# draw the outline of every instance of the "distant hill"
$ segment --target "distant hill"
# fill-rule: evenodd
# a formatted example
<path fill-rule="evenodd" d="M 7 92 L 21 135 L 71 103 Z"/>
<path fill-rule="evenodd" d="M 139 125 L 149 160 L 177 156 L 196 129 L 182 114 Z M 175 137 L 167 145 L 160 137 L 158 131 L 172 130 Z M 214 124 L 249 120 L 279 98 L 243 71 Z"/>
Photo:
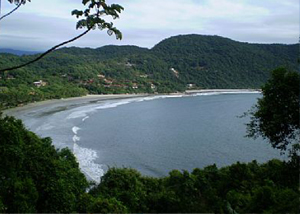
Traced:
<path fill-rule="evenodd" d="M 24 51 L 20 50 L 8 49 L 0 49 L 0 53 L 7 53 L 20 56 L 25 55 L 32 55 L 40 53 L 36 51 L 35 52 L 33 51 Z"/>
<path fill-rule="evenodd" d="M 163 40 L 151 49 L 134 46 L 105 46 L 97 49 L 72 47 L 59 49 L 36 63 L 21 69 L 0 74 L 0 90 L 5 91 L 6 97 L 1 99 L 7 100 L 11 98 L 12 91 L 16 94 L 23 93 L 21 101 L 10 101 L 22 103 L 27 100 L 37 100 L 62 97 L 77 96 L 88 93 L 98 94 L 103 93 L 137 93 L 144 92 L 151 93 L 155 92 L 162 93 L 181 91 L 192 88 L 259 88 L 269 77 L 270 71 L 279 66 L 285 66 L 292 70 L 297 70 L 298 45 L 270 44 L 252 44 L 234 41 L 230 39 L 217 36 L 189 35 L 180 35 Z M 36 56 L 26 55 L 21 57 L 8 54 L 0 54 L 0 69 L 28 61 Z M 35 87 L 33 82 L 41 80 L 48 83 L 41 87 Z"/>
<path fill-rule="evenodd" d="M 298 45 L 266 44 L 253 44 L 237 42 L 227 38 L 216 36 L 184 35 L 172 37 L 161 42 L 152 49 L 156 56 L 168 63 L 168 65 L 173 67 L 178 70 L 182 78 L 186 82 L 191 82 L 196 84 L 201 87 L 210 88 L 217 88 L 221 87 L 230 88 L 259 87 L 266 81 L 269 76 L 269 71 L 279 66 L 286 66 L 297 70 L 297 58 L 299 50 Z"/>

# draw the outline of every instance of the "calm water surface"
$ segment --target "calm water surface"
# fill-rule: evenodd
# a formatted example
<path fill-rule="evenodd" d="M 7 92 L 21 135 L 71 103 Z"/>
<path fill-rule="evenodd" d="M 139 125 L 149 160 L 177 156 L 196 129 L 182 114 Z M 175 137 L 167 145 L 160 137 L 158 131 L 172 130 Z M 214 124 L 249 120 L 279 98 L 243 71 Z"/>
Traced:
<path fill-rule="evenodd" d="M 248 122 L 248 118 L 237 118 L 255 104 L 259 94 L 206 94 L 206 96 L 138 98 L 122 100 L 102 101 L 97 103 L 71 108 L 52 106 L 30 112 L 25 112 L 20 117 L 31 130 L 42 136 L 51 136 L 57 148 L 67 146 L 73 150 L 80 164 L 81 168 L 87 176 L 97 181 L 109 166 L 130 167 L 137 169 L 144 174 L 154 176 L 163 176 L 173 169 L 184 169 L 191 170 L 197 167 L 201 168 L 214 163 L 219 167 L 228 165 L 237 161 L 248 162 L 255 159 L 261 163 L 273 158 L 282 158 L 276 150 L 272 149 L 270 145 L 261 139 L 254 140 L 245 138 L 247 128 L 244 124 Z"/>

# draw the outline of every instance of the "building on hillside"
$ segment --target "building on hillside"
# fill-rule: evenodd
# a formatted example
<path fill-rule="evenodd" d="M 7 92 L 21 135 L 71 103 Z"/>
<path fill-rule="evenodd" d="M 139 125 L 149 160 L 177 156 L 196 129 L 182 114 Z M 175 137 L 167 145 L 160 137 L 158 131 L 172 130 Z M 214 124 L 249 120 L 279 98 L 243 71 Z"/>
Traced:
<path fill-rule="evenodd" d="M 100 74 L 98 75 L 97 75 L 99 79 L 105 79 L 105 75 Z"/>
<path fill-rule="evenodd" d="M 190 89 L 195 87 L 195 84 L 189 83 L 188 85 L 187 83 L 187 88 L 189 88 Z"/>
<path fill-rule="evenodd" d="M 133 64 L 132 64 L 129 62 L 128 61 L 125 65 L 127 67 L 131 67 L 135 65 Z"/>
<path fill-rule="evenodd" d="M 34 84 L 34 85 L 39 88 L 40 87 L 46 86 L 47 84 L 47 82 L 42 81 L 44 80 L 40 80 L 32 83 Z"/>
<path fill-rule="evenodd" d="M 156 87 L 152 82 L 151 84 L 151 89 L 154 90 L 156 89 Z"/>
<path fill-rule="evenodd" d="M 16 78 L 14 76 L 10 75 L 8 75 L 6 79 L 9 80 L 14 80 Z"/>
<path fill-rule="evenodd" d="M 170 68 L 170 69 L 177 78 L 179 78 L 179 72 L 173 68 Z"/>
<path fill-rule="evenodd" d="M 137 83 L 133 83 L 132 88 L 134 89 L 138 89 L 138 87 Z"/>
<path fill-rule="evenodd" d="M 106 84 L 112 84 L 113 82 L 113 80 L 105 79 L 103 79 Z"/>

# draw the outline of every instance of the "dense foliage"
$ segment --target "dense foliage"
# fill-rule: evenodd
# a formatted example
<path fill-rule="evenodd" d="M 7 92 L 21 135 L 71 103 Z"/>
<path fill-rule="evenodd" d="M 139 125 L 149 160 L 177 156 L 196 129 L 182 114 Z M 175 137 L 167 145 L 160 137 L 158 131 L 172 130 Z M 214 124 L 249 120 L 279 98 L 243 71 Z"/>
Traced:
<path fill-rule="evenodd" d="M 25 129 L 21 121 L 10 117 L 0 118 L 0 199 L 0 212 L 19 213 L 30 213 L 34 212 L 43 213 L 65 213 L 75 211 L 80 196 L 85 193 L 88 183 L 84 176 L 80 171 L 74 155 L 68 149 L 56 150 L 52 144 L 50 138 L 41 139 L 33 133 Z"/>
<path fill-rule="evenodd" d="M 107 46 L 95 49 L 85 48 L 62 48 L 35 64 L 17 70 L 6 72 L 0 74 L 0 99 L 2 108 L 19 105 L 29 102 L 46 99 L 85 95 L 86 93 L 96 94 L 119 93 L 167 93 L 185 90 L 191 88 L 259 88 L 269 77 L 269 71 L 278 66 L 286 66 L 293 70 L 297 69 L 297 63 L 298 45 L 277 45 L 247 44 L 216 36 L 187 35 L 172 37 L 163 41 L 150 50 L 133 46 Z M 33 59 L 37 56 L 16 56 L 9 54 L 0 54 L 0 69 L 24 63 Z M 36 87 L 33 83 L 40 80 L 46 82 L 47 86 Z"/>
<path fill-rule="evenodd" d="M 269 72 L 279 66 L 286 66 L 297 70 L 298 45 L 260 44 L 253 44 L 237 42 L 230 39 L 217 36 L 208 36 L 188 35 L 186 36 L 178 36 L 167 39 L 155 46 L 153 50 L 158 56 L 180 72 L 185 82 L 191 82 L 197 84 L 197 86 L 207 88 L 260 88 L 269 77 Z"/>
<path fill-rule="evenodd" d="M 92 212 L 89 208 L 93 206 L 97 197 L 115 199 L 125 206 L 129 212 L 138 213 L 136 212 L 153 213 L 161 212 L 166 213 L 233 213 L 233 210 L 239 213 L 298 213 L 299 209 L 298 172 L 297 167 L 292 167 L 287 163 L 276 160 L 272 160 L 264 164 L 259 164 L 255 161 L 247 164 L 241 163 L 237 163 L 230 166 L 219 169 L 214 165 L 206 167 L 203 169 L 195 169 L 190 173 L 186 171 L 181 172 L 177 170 L 171 171 L 168 177 L 160 178 L 143 177 L 140 173 L 132 169 L 120 169 L 112 168 L 103 177 L 101 183 L 90 191 L 91 199 L 83 212 Z M 95 210 L 94 211 L 99 212 L 102 210 Z"/>
<path fill-rule="evenodd" d="M 262 88 L 263 97 L 259 99 L 257 104 L 254 109 L 250 112 L 251 116 L 251 121 L 248 125 L 248 132 L 250 137 L 254 137 L 261 136 L 268 139 L 273 147 L 282 150 L 286 150 L 287 148 L 291 148 L 291 144 L 299 144 L 300 140 L 300 113 L 299 109 L 300 103 L 299 99 L 300 95 L 299 93 L 300 89 L 300 76 L 298 72 L 291 72 L 284 68 L 280 68 L 273 71 L 270 79 Z"/>
<path fill-rule="evenodd" d="M 208 166 L 203 169 L 195 169 L 191 172 L 174 170 L 168 176 L 161 178 L 155 178 L 143 176 L 134 169 L 122 169 L 112 168 L 103 176 L 99 185 L 94 185 L 87 193 L 88 182 L 80 171 L 74 155 L 67 149 L 57 150 L 52 146 L 49 138 L 42 139 L 24 128 L 22 122 L 11 117 L 1 117 L 0 125 L 0 212 L 20 212 L 24 213 L 31 212 L 48 213 L 73 212 L 86 213 L 131 213 L 146 212 L 150 213 L 159 212 L 172 213 L 183 212 L 250 213 L 299 213 L 299 182 L 298 164 L 276 160 L 272 160 L 264 164 L 259 164 L 255 161 L 247 164 L 237 163 L 230 166 L 218 169 L 215 165 Z"/>

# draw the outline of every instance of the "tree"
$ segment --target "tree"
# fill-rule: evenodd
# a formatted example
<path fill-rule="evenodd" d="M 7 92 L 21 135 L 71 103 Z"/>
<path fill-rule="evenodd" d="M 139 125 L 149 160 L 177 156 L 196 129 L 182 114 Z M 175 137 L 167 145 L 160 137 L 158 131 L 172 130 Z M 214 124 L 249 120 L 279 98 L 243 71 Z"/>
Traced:
<path fill-rule="evenodd" d="M 0 21 L 14 12 L 23 4 L 27 3 L 26 2 L 26 0 L 8 0 L 10 3 L 15 3 L 17 6 L 12 10 L 6 14 L 2 16 L 1 16 L 0 17 Z M 2 4 L 1 0 L 0 1 L 0 15 L 1 15 L 1 5 L 2 5 L 1 2 Z M 31 0 L 27 0 L 29 3 L 30 1 Z"/>
<path fill-rule="evenodd" d="M 268 139 L 273 148 L 279 149 L 284 152 L 288 149 L 290 150 L 293 144 L 297 145 L 300 141 L 299 104 L 299 94 L 300 78 L 299 73 L 290 71 L 284 68 L 280 68 L 273 71 L 270 79 L 262 88 L 263 97 L 262 97 L 250 112 L 251 120 L 247 126 L 248 136 L 254 138 L 261 136 L 266 139 Z"/>
<path fill-rule="evenodd" d="M 0 201 L 0 212 L 29 213 L 37 212 L 42 213 L 67 213 L 76 211 L 76 209 L 80 196 L 86 192 L 86 189 L 89 185 L 84 175 L 80 170 L 75 157 L 69 149 L 56 150 L 52 144 L 50 138 L 40 138 L 26 129 L 20 120 L 17 120 L 12 117 L 4 117 L 0 114 Z"/>
<path fill-rule="evenodd" d="M 36 58 L 30 61 L 16 66 L 0 69 L 0 73 L 1 72 L 18 69 L 33 63 L 41 59 L 50 53 L 58 48 L 76 40 L 87 34 L 88 32 L 97 28 L 101 30 L 107 29 L 107 33 L 111 36 L 111 35 L 115 34 L 117 39 L 122 39 L 122 34 L 118 29 L 114 27 L 112 22 L 107 22 L 105 19 L 101 18 L 103 15 L 110 16 L 114 19 L 119 18 L 119 15 L 124 8 L 117 4 L 113 4 L 109 5 L 105 3 L 105 0 L 82 0 L 82 4 L 87 7 L 85 10 L 73 10 L 71 15 L 75 15 L 77 18 L 81 18 L 77 23 L 76 28 L 81 29 L 85 28 L 85 31 L 79 35 L 67 41 L 61 43 L 51 48 Z M 18 9 L 21 5 L 26 3 L 26 0 L 7 0 L 11 3 L 17 4 L 17 7 L 7 14 L 1 17 L 0 16 L 0 20 L 6 17 Z"/>

